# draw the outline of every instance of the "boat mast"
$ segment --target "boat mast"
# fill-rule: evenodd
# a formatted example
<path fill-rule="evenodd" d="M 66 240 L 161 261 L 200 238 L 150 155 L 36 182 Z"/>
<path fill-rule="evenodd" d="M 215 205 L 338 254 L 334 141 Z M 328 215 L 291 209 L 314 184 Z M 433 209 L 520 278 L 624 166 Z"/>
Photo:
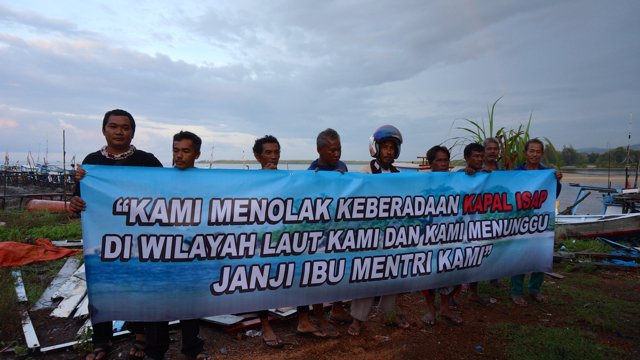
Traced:
<path fill-rule="evenodd" d="M 608 142 L 607 144 L 609 156 L 608 173 L 608 178 L 607 185 L 608 183 L 608 188 L 611 188 L 610 172 L 611 168 L 611 152 L 610 145 Z"/>
<path fill-rule="evenodd" d="M 63 130 L 63 166 L 62 177 L 64 196 L 64 208 L 66 211 L 67 205 L 67 196 L 66 175 L 66 149 L 65 134 L 65 130 Z"/>
<path fill-rule="evenodd" d="M 215 143 L 215 136 L 214 136 L 212 145 L 211 156 L 209 168 L 210 170 L 212 167 L 213 159 L 213 155 Z"/>
<path fill-rule="evenodd" d="M 630 113 L 629 133 L 628 138 L 627 154 L 625 170 L 625 183 L 624 188 L 628 188 L 630 187 L 629 180 L 629 175 L 630 155 L 630 149 L 631 129 L 631 125 L 632 113 Z"/>

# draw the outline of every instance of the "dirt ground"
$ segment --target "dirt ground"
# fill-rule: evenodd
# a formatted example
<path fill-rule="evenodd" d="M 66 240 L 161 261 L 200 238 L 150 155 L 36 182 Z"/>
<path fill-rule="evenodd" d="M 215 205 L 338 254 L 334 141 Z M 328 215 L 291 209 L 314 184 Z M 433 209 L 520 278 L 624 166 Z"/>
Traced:
<path fill-rule="evenodd" d="M 239 337 L 237 333 L 228 335 L 222 327 L 205 323 L 201 325 L 200 335 L 205 341 L 205 346 L 216 359 L 371 359 L 506 359 L 505 347 L 512 341 L 500 336 L 491 327 L 498 323 L 562 328 L 572 316 L 567 313 L 567 306 L 532 303 L 525 307 L 516 306 L 511 302 L 509 290 L 489 289 L 486 285 L 484 297 L 495 299 L 494 309 L 484 308 L 467 300 L 464 294 L 456 298 L 464 324 L 456 327 L 439 316 L 434 327 L 426 327 L 419 320 L 425 314 L 426 304 L 422 294 L 403 294 L 398 296 L 399 313 L 414 325 L 409 330 L 405 330 L 383 326 L 383 316 L 374 311 L 369 322 L 365 324 L 363 334 L 358 338 L 347 335 L 348 324 L 337 325 L 336 329 L 343 334 L 342 338 L 334 340 L 319 340 L 302 338 L 293 334 L 297 322 L 296 318 L 273 322 L 273 329 L 286 343 L 283 349 L 270 349 L 262 345 L 260 337 Z M 640 302 L 640 284 L 637 273 L 619 273 L 603 271 L 586 274 L 569 272 L 568 276 L 597 277 L 599 282 L 598 290 L 623 297 L 628 301 Z M 42 347 L 49 346 L 72 340 L 83 320 L 51 321 L 46 310 L 31 313 Z M 614 332 L 592 329 L 596 339 L 601 343 L 626 351 L 632 360 L 640 358 L 640 328 L 623 336 Z M 171 328 L 171 345 L 165 359 L 187 359 L 180 352 L 180 329 L 176 326 Z M 37 355 L 38 359 L 46 360 L 61 359 L 83 359 L 84 355 L 79 354 L 75 349 L 66 350 Z M 126 355 L 131 346 L 128 338 L 115 341 L 111 353 L 104 359 L 111 360 Z M 618 294 L 622 281 L 633 279 L 636 289 Z M 562 280 L 545 276 L 545 288 L 562 286 Z M 0 359 L 14 359 L 13 354 L 0 354 Z M 554 271 L 563 275 L 563 269 L 559 266 Z M 568 298 L 559 300 L 572 301 Z"/>

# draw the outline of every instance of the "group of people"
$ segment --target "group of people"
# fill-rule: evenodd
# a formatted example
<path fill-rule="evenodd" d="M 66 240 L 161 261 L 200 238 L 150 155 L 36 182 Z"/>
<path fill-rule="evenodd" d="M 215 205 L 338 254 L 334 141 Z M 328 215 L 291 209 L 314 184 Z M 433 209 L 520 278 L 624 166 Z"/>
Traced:
<path fill-rule="evenodd" d="M 125 166 L 161 167 L 161 162 L 152 154 L 139 150 L 131 144 L 136 128 L 134 117 L 124 110 L 116 109 L 106 113 L 103 119 L 102 130 L 106 143 L 100 150 L 86 156 L 82 164 Z M 321 303 L 311 305 L 315 318 L 315 324 L 309 321 L 310 305 L 297 306 L 298 323 L 295 331 L 297 335 L 318 339 L 336 339 L 342 335 L 331 324 L 350 323 L 347 333 L 352 336 L 361 336 L 363 325 L 370 317 L 375 297 L 351 300 L 350 312 L 345 311 L 343 302 L 334 302 L 327 318 Z M 468 300 L 489 308 L 493 306 L 478 294 L 478 282 L 423 290 L 428 309 L 422 320 L 426 327 L 435 325 L 436 315 L 449 321 L 456 326 L 464 322 L 456 312 L 458 308 L 453 297 L 460 292 L 468 292 Z M 369 149 L 372 160 L 356 171 L 369 174 L 396 173 L 400 171 L 392 165 L 399 156 L 403 140 L 400 131 L 392 125 L 386 125 L 377 129 L 369 139 Z M 168 322 L 131 322 L 128 329 L 136 335 L 127 358 L 134 360 L 161 360 L 170 346 Z M 464 148 L 464 155 L 467 165 L 463 170 L 468 176 L 480 172 L 505 171 L 505 167 L 498 163 L 499 153 L 499 144 L 496 138 L 487 138 L 481 144 L 471 143 Z M 341 145 L 339 133 L 329 128 L 319 133 L 316 140 L 318 159 L 311 163 L 307 170 L 348 172 L 347 166 L 341 159 Z M 202 141 L 197 135 L 187 131 L 181 131 L 173 136 L 173 167 L 182 170 L 195 167 L 195 161 L 199 158 Z M 204 347 L 204 341 L 198 337 L 199 325 L 197 320 L 181 320 L 182 342 L 181 352 L 190 359 L 209 360 L 213 358 Z M 278 170 L 281 148 L 276 136 L 267 135 L 256 140 L 253 149 L 254 156 L 263 170 Z M 92 339 L 94 351 L 87 355 L 86 360 L 100 360 L 109 353 L 112 342 L 111 322 L 93 324 L 94 331 Z M 396 295 L 384 295 L 379 298 L 378 311 L 383 313 L 387 325 L 409 330 L 410 324 L 397 312 Z M 539 139 L 531 139 L 524 147 L 526 162 L 513 170 L 530 170 L 547 169 L 539 163 L 544 153 L 544 145 Z M 445 147 L 436 145 L 426 153 L 432 172 L 448 172 L 450 168 L 450 151 Z M 258 311 L 262 327 L 262 340 L 264 345 L 273 348 L 281 348 L 284 344 L 283 340 L 275 334 L 268 321 L 268 310 Z M 526 306 L 523 285 L 525 274 L 511 276 L 511 289 L 513 302 L 518 305 Z M 547 302 L 541 291 L 544 273 L 532 273 L 528 287 L 531 298 L 539 302 Z M 87 209 L 80 193 L 80 187 L 76 185 L 76 192 L 70 202 L 70 209 L 78 213 Z M 78 165 L 76 180 L 80 181 L 87 173 Z M 506 289 L 506 285 L 496 279 L 489 281 L 493 286 Z M 440 310 L 436 314 L 435 295 L 440 293 Z M 558 182 L 557 195 L 560 191 L 561 171 L 554 171 Z"/>

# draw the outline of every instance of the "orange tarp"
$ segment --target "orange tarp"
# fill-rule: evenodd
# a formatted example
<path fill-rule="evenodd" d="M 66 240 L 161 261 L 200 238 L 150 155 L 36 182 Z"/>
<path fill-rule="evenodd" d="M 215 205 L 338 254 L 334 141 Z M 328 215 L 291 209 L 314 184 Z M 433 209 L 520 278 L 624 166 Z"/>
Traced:
<path fill-rule="evenodd" d="M 46 239 L 38 239 L 35 241 L 36 245 L 31 245 L 14 242 L 0 242 L 0 266 L 4 267 L 13 266 L 19 266 L 35 262 L 39 262 L 53 260 L 68 256 L 72 256 L 83 251 L 81 250 L 69 249 L 57 247 L 52 244 L 50 240 Z"/>

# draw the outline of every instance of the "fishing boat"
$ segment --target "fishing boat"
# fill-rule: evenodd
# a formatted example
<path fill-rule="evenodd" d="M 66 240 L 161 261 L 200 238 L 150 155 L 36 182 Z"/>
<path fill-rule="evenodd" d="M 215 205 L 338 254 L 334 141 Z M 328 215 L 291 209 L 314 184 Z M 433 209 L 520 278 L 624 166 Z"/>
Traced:
<path fill-rule="evenodd" d="M 426 157 L 420 157 L 419 155 L 418 159 L 422 159 L 420 164 L 410 163 L 393 163 L 394 167 L 397 168 L 401 172 L 405 173 L 418 172 L 431 172 L 431 167 Z M 454 169 L 456 166 L 449 166 L 449 169 Z"/>
<path fill-rule="evenodd" d="M 409 172 L 426 172 L 430 169 L 430 165 L 429 165 L 426 157 L 418 157 L 416 158 L 421 159 L 421 163 L 420 164 L 408 163 L 394 163 L 394 167 L 396 167 L 399 171 L 404 173 Z"/>
<path fill-rule="evenodd" d="M 633 242 L 638 243 L 640 240 L 640 213 L 628 213 L 626 214 L 602 215 L 558 215 L 556 218 L 555 232 L 557 237 L 561 239 L 576 238 L 587 238 L 604 237 L 616 241 Z"/>

